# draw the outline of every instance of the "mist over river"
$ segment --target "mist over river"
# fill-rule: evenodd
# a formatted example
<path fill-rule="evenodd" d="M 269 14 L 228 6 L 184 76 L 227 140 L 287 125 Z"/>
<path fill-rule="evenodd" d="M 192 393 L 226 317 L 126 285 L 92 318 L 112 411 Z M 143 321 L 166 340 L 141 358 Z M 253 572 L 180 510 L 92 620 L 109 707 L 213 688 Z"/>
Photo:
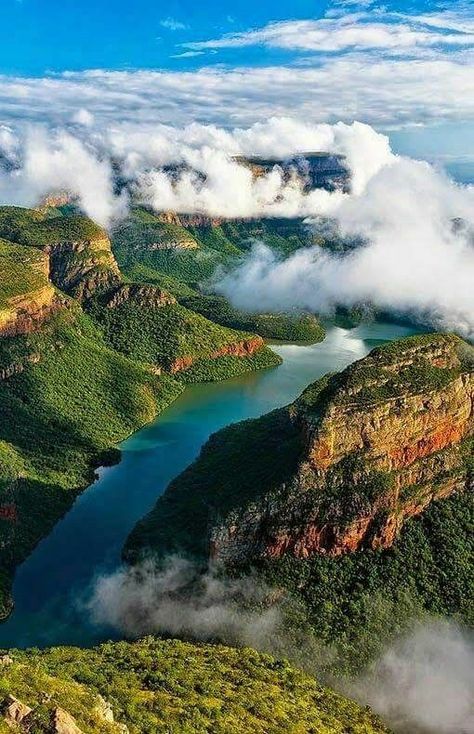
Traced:
<path fill-rule="evenodd" d="M 272 345 L 285 361 L 279 367 L 219 383 L 192 386 L 151 424 L 143 428 L 121 444 L 122 460 L 118 465 L 99 470 L 99 479 L 79 496 L 71 509 L 17 571 L 13 591 L 15 608 L 10 618 L 0 626 L 0 645 L 4 647 L 20 647 L 74 644 L 88 645 L 112 636 L 110 629 L 98 628 L 92 624 L 84 602 L 94 581 L 99 575 L 113 571 L 120 563 L 121 550 L 125 540 L 137 521 L 147 513 L 171 480 L 195 458 L 210 434 L 231 423 L 258 416 L 294 400 L 307 385 L 327 372 L 341 369 L 365 355 L 376 345 L 414 333 L 410 326 L 383 322 L 374 322 L 349 330 L 331 325 L 323 343 L 311 346 L 284 344 Z"/>

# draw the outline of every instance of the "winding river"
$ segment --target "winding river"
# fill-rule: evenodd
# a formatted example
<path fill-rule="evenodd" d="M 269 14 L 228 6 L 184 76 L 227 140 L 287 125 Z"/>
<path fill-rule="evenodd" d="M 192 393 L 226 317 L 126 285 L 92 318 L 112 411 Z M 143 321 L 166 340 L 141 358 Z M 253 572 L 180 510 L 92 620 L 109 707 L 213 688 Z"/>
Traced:
<path fill-rule="evenodd" d="M 284 363 L 276 368 L 220 383 L 192 386 L 151 424 L 134 434 L 121 445 L 122 459 L 118 465 L 100 470 L 98 480 L 79 497 L 71 509 L 17 571 L 14 587 L 15 609 L 9 620 L 0 626 L 0 647 L 46 646 L 60 644 L 92 644 L 103 638 L 105 631 L 93 626 L 84 602 L 95 579 L 114 570 L 120 563 L 120 552 L 126 537 L 137 521 L 150 510 L 169 482 L 193 460 L 211 433 L 233 422 L 257 416 L 290 402 L 310 383 L 328 371 L 339 370 L 363 356 L 376 345 L 414 333 L 409 326 L 375 321 L 350 330 L 331 326 L 324 342 L 311 346 L 279 344 L 272 347 L 283 357 Z"/>

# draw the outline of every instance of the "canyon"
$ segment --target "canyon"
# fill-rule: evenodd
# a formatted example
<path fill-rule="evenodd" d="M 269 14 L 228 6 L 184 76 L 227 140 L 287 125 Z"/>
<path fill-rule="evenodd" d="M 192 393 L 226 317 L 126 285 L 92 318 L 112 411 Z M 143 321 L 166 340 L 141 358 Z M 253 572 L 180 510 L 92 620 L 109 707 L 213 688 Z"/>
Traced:
<path fill-rule="evenodd" d="M 474 349 L 454 335 L 430 334 L 413 337 L 377 349 L 341 373 L 325 377 L 309 386 L 290 407 L 256 422 L 235 427 L 233 438 L 216 435 L 205 448 L 197 462 L 173 482 L 154 510 L 128 542 L 133 558 L 140 547 L 140 534 L 148 538 L 154 552 L 165 553 L 198 548 L 215 562 L 241 566 L 263 559 L 277 559 L 287 555 L 303 559 L 318 554 L 335 558 L 362 549 L 387 549 L 393 545 L 407 520 L 424 512 L 431 503 L 472 489 L 472 438 L 474 431 Z M 201 539 L 186 539 L 187 511 L 183 505 L 192 485 L 194 529 Z M 242 468 L 240 493 L 228 471 L 238 471 L 238 457 L 228 443 L 233 441 L 239 446 Z M 279 455 L 286 451 L 286 462 Z"/>

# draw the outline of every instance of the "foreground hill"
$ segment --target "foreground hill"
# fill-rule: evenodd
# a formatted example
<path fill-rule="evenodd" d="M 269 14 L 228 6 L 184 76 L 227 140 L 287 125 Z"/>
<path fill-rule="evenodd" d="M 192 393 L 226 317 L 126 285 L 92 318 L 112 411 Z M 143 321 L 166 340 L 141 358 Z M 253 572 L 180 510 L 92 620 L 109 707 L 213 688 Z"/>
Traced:
<path fill-rule="evenodd" d="M 292 406 L 223 430 L 211 438 L 196 462 L 171 484 L 153 512 L 138 525 L 129 539 L 124 553 L 130 561 L 151 553 L 181 552 L 221 561 L 230 569 L 258 566 L 271 582 L 291 590 L 304 606 L 318 635 L 352 650 L 359 643 L 375 649 L 391 618 L 392 631 L 424 610 L 457 615 L 470 622 L 473 583 L 472 499 L 474 362 L 472 348 L 455 336 L 435 334 L 409 338 L 374 350 L 369 356 L 339 374 L 326 377 L 310 386 Z"/>
<path fill-rule="evenodd" d="M 109 643 L 93 649 L 59 648 L 44 651 L 12 652 L 0 659 L 2 678 L 1 706 L 6 717 L 15 711 L 20 719 L 17 731 L 52 732 L 68 732 L 72 734 L 126 734 L 155 734 L 169 732 L 197 734 L 206 732 L 272 734 L 313 732 L 317 734 L 381 734 L 388 731 L 370 711 L 320 685 L 311 677 L 283 662 L 249 649 L 234 649 L 222 646 L 196 645 L 174 640 L 166 641 L 148 638 L 136 643 Z M 10 732 L 5 720 L 0 725 L 0 731 Z M 58 721 L 67 724 L 69 728 L 53 728 Z"/>

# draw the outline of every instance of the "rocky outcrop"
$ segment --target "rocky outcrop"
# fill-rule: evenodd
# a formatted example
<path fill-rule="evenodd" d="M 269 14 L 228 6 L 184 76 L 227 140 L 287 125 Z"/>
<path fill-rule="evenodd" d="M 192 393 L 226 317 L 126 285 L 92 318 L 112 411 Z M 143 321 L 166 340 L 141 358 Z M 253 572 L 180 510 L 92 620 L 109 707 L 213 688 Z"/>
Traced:
<path fill-rule="evenodd" d="M 82 730 L 77 725 L 73 717 L 65 710 L 59 707 L 55 707 L 52 712 L 49 727 L 47 730 L 48 734 L 83 734 Z"/>
<path fill-rule="evenodd" d="M 213 523 L 210 538 L 211 555 L 216 559 L 237 563 L 264 557 L 277 558 L 288 553 L 303 559 L 316 553 L 335 556 L 355 551 L 361 547 L 386 548 L 393 543 L 406 520 L 420 513 L 433 501 L 473 488 L 474 380 L 474 349 L 452 335 L 430 335 L 405 340 L 385 348 L 380 348 L 342 373 L 310 386 L 290 409 L 291 419 L 298 432 L 301 448 L 297 469 L 287 483 L 260 495 L 258 500 L 233 509 L 225 518 Z"/>
<path fill-rule="evenodd" d="M 13 696 L 12 695 L 8 695 L 3 702 L 2 707 L 2 713 L 5 723 L 10 727 L 16 729 L 25 719 L 31 713 L 32 709 Z"/>
<path fill-rule="evenodd" d="M 226 344 L 215 351 L 208 355 L 207 359 L 218 359 L 222 357 L 229 356 L 244 358 L 252 355 L 264 347 L 265 343 L 261 337 L 254 336 L 247 339 Z M 189 369 L 200 357 L 196 357 L 185 355 L 174 360 L 170 367 L 170 372 L 173 374 Z"/>
<path fill-rule="evenodd" d="M 106 294 L 103 304 L 110 309 L 114 309 L 128 302 L 133 302 L 148 308 L 159 308 L 164 306 L 176 304 L 176 299 L 169 293 L 155 286 L 150 285 L 132 284 L 123 284 Z"/>
<path fill-rule="evenodd" d="M 13 336 L 34 331 L 48 318 L 66 305 L 66 300 L 58 294 L 48 278 L 49 270 L 49 260 L 47 255 L 32 248 L 19 246 L 3 241 L 0 245 L 0 337 Z"/>
<path fill-rule="evenodd" d="M 106 291 L 118 285 L 121 280 L 120 272 L 112 252 L 109 238 L 104 234 L 100 236 L 81 240 L 73 240 L 59 241 L 52 244 L 48 244 L 45 248 L 50 260 L 50 279 L 60 289 L 80 300 L 85 300 L 98 293 Z"/>
<path fill-rule="evenodd" d="M 55 290 L 50 284 L 32 292 L 15 297 L 9 300 L 8 308 L 0 311 L 0 337 L 11 336 L 33 332 L 47 319 L 52 315 L 66 306 L 66 301 Z"/>

